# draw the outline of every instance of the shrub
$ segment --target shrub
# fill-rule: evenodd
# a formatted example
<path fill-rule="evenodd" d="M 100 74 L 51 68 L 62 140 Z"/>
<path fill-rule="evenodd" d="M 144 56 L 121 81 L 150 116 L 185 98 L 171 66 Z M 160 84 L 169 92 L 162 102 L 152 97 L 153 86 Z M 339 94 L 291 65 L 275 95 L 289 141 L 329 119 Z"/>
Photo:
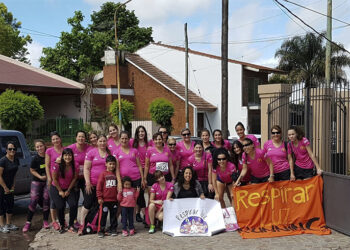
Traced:
<path fill-rule="evenodd" d="M 167 128 L 170 133 L 173 130 L 172 125 L 171 119 L 174 114 L 174 107 L 172 103 L 166 99 L 162 98 L 158 98 L 154 100 L 153 100 L 149 106 L 148 112 L 149 111 L 151 115 L 151 119 L 161 125 Z"/>
<path fill-rule="evenodd" d="M 127 127 L 134 116 L 134 104 L 125 99 L 121 99 L 121 108 L 122 120 L 122 124 L 126 127 Z M 111 105 L 110 104 L 109 112 L 112 118 L 112 120 L 115 124 L 119 124 L 119 112 L 118 99 L 115 99 Z"/>

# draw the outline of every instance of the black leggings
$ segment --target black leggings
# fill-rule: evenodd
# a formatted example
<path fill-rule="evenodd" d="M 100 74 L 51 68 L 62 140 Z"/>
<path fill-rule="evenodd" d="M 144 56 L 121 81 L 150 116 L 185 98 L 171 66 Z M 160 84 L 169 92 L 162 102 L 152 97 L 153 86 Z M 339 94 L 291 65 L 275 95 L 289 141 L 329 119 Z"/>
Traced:
<path fill-rule="evenodd" d="M 5 194 L 3 189 L 1 187 L 0 196 L 0 216 L 4 216 L 6 212 L 6 214 L 11 214 L 13 213 L 14 201 L 14 195 L 13 193 L 7 194 Z"/>
<path fill-rule="evenodd" d="M 100 225 L 101 227 L 101 231 L 104 232 L 106 224 L 108 214 L 108 210 L 110 214 L 110 231 L 112 232 L 116 232 L 117 228 L 117 220 L 116 216 L 118 208 L 117 203 L 118 202 L 104 202 L 102 206 L 102 213 Z"/>
<path fill-rule="evenodd" d="M 69 227 L 73 226 L 74 225 L 74 221 L 77 216 L 77 208 L 76 193 L 73 189 L 68 197 L 62 198 L 59 194 L 58 190 L 55 186 L 51 186 L 50 191 L 51 198 L 53 201 L 58 211 L 58 217 L 60 225 L 64 227 L 65 223 L 65 208 L 66 202 L 68 203 L 69 207 Z"/>

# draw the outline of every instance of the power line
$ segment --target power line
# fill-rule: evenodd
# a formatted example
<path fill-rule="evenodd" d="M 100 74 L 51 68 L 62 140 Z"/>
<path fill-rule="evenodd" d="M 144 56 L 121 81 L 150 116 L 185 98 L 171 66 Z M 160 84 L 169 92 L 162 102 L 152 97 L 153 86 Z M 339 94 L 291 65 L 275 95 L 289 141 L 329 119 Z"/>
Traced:
<path fill-rule="evenodd" d="M 54 35 L 38 31 L 22 27 L 20 29 L 26 30 L 37 33 L 37 34 L 26 32 L 29 34 L 39 35 L 43 36 L 47 36 L 51 37 L 60 38 L 59 36 Z"/>

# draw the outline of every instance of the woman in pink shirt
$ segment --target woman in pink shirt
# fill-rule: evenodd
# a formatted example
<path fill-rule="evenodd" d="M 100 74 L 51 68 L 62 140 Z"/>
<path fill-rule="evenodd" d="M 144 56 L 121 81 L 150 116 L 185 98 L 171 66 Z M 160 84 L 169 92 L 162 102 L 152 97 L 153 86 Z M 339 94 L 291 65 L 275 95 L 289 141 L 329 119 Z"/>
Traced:
<path fill-rule="evenodd" d="M 229 141 L 222 138 L 222 131 L 218 129 L 216 129 L 213 131 L 213 135 L 214 139 L 212 143 L 212 145 L 216 148 L 220 148 L 222 147 L 229 151 L 230 151 L 231 147 L 231 145 Z"/>
<path fill-rule="evenodd" d="M 50 133 L 51 141 L 53 145 L 53 147 L 47 149 L 45 153 L 45 167 L 47 179 L 47 184 L 49 189 L 50 189 L 52 182 L 52 170 L 55 165 L 57 159 L 57 162 L 60 162 L 61 157 L 64 147 L 63 147 L 61 138 L 58 132 L 55 131 Z M 57 222 L 57 213 L 55 204 L 54 204 L 51 199 L 50 206 L 50 211 L 52 222 L 52 226 L 55 230 L 59 230 L 59 225 Z"/>
<path fill-rule="evenodd" d="M 210 131 L 207 129 L 205 128 L 201 131 L 200 136 L 203 143 L 203 145 L 204 151 L 212 153 L 213 149 L 215 149 L 211 142 L 210 141 Z"/>
<path fill-rule="evenodd" d="M 249 138 L 245 138 L 242 144 L 245 152 L 242 157 L 243 163 L 243 168 L 235 184 L 235 186 L 239 185 L 241 180 L 246 174 L 249 168 L 251 172 L 251 183 L 254 184 L 261 183 L 269 181 L 269 182 L 273 182 L 274 180 L 273 170 L 272 166 L 269 167 L 265 159 L 265 152 L 259 148 L 255 148 L 253 141 Z"/>
<path fill-rule="evenodd" d="M 236 180 L 237 176 L 237 171 L 236 167 L 233 163 L 229 162 L 229 155 L 227 150 L 223 148 L 219 148 L 214 151 L 213 158 L 212 183 L 214 183 L 215 195 L 216 200 L 220 201 L 221 207 L 225 208 L 226 206 L 223 198 L 225 189 L 228 188 L 229 192 L 229 199 L 231 202 L 232 192 L 232 186 Z"/>
<path fill-rule="evenodd" d="M 274 125 L 271 129 L 271 140 L 266 141 L 264 145 L 264 149 L 266 158 L 266 160 L 270 167 L 270 169 L 273 169 L 274 180 L 276 181 L 285 180 L 289 180 L 293 181 L 295 180 L 293 164 L 293 160 L 291 154 L 288 154 L 287 149 L 287 143 L 283 141 L 281 136 L 282 130 L 280 126 Z"/>
<path fill-rule="evenodd" d="M 178 174 L 180 163 L 180 155 L 176 149 L 176 142 L 175 138 L 169 138 L 168 141 L 168 147 L 170 152 L 171 160 L 172 158 L 172 163 L 174 171 L 174 179 L 176 179 L 176 178 Z M 175 180 L 171 180 L 174 181 L 176 181 Z"/>
<path fill-rule="evenodd" d="M 260 144 L 257 138 L 253 135 L 248 134 L 247 136 L 245 133 L 245 129 L 244 125 L 240 122 L 238 122 L 235 126 L 235 130 L 239 139 L 240 142 L 243 143 L 244 139 L 247 138 L 251 139 L 253 141 L 255 148 L 260 148 Z"/>
<path fill-rule="evenodd" d="M 212 157 L 210 153 L 204 151 L 203 145 L 201 141 L 196 141 L 194 147 L 194 153 L 193 155 L 189 157 L 189 161 L 194 171 L 196 172 L 198 181 L 199 181 L 202 187 L 205 197 L 213 199 L 215 195 L 215 192 L 212 180 Z"/>
<path fill-rule="evenodd" d="M 313 177 L 315 174 L 313 170 L 315 166 L 317 175 L 322 175 L 322 170 L 310 146 L 310 143 L 308 139 L 304 137 L 304 132 L 299 127 L 293 126 L 288 130 L 288 137 L 290 141 L 288 144 L 288 154 L 294 154 L 295 157 L 294 168 L 295 179 L 307 179 Z"/>
<path fill-rule="evenodd" d="M 238 171 L 240 174 L 243 168 L 243 162 L 242 157 L 244 152 L 242 143 L 238 140 L 237 140 L 233 142 L 232 147 L 231 156 L 232 154 L 232 160 L 235 166 L 237 166 L 238 170 Z M 243 186 L 249 184 L 251 177 L 250 171 L 249 168 L 243 179 L 242 177 L 241 184 L 239 185 Z"/>
<path fill-rule="evenodd" d="M 96 132 L 92 131 L 91 132 L 90 131 L 88 135 L 89 137 L 89 143 L 91 147 L 91 149 L 93 148 L 97 148 L 97 144 L 98 136 Z"/>
<path fill-rule="evenodd" d="M 155 232 L 155 218 L 159 221 L 163 221 L 163 201 L 165 200 L 169 200 L 173 194 L 174 188 L 173 184 L 169 182 L 166 182 L 164 175 L 162 171 L 157 170 L 154 174 L 156 181 L 152 186 L 150 190 L 150 201 L 148 209 L 150 223 L 150 227 L 149 232 L 151 234 Z"/>
<path fill-rule="evenodd" d="M 181 133 L 183 140 L 177 143 L 176 148 L 180 155 L 180 170 L 178 171 L 182 171 L 185 167 L 190 166 L 190 161 L 189 163 L 188 158 L 193 154 L 194 146 L 194 141 L 191 141 L 191 133 L 189 129 L 187 128 L 183 128 L 185 129 L 182 129 Z"/>
<path fill-rule="evenodd" d="M 110 152 L 114 152 L 120 147 L 119 132 L 118 126 L 114 124 L 111 124 L 109 127 L 109 135 L 107 143 L 109 148 Z"/>
<path fill-rule="evenodd" d="M 81 226 L 80 226 L 78 234 L 82 234 L 83 231 L 85 218 L 92 206 L 97 203 L 96 187 L 98 180 L 100 174 L 106 170 L 105 162 L 108 155 L 111 155 L 111 153 L 107 146 L 107 139 L 105 135 L 99 135 L 97 142 L 97 148 L 92 149 L 86 153 L 86 157 L 84 163 L 84 177 L 86 185 L 85 190 L 83 206 L 81 210 L 81 218 L 80 222 Z M 118 183 L 121 181 L 118 179 Z"/>

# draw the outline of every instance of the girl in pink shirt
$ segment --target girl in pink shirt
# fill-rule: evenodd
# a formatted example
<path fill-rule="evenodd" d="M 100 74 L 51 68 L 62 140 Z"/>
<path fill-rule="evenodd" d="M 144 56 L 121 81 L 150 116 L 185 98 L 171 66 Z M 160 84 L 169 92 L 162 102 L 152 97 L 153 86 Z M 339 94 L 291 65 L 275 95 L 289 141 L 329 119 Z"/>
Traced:
<path fill-rule="evenodd" d="M 122 179 L 123 185 L 122 192 L 118 192 L 118 200 L 120 204 L 121 207 L 122 221 L 123 228 L 122 233 L 123 236 L 127 236 L 129 235 L 131 236 L 135 234 L 134 221 L 133 222 L 134 216 L 134 207 L 136 206 L 136 202 L 137 198 L 139 195 L 140 187 L 137 187 L 136 191 L 132 186 L 132 181 L 130 177 L 126 176 Z M 129 228 L 129 232 L 128 234 L 128 230 Z"/>
<path fill-rule="evenodd" d="M 287 143 L 283 142 L 281 134 L 282 131 L 279 125 L 274 125 L 271 129 L 271 135 L 272 139 L 267 141 L 264 145 L 264 149 L 266 158 L 266 160 L 269 165 L 273 170 L 274 179 L 275 181 L 286 180 L 290 180 L 294 181 L 295 179 L 293 165 L 293 160 L 291 154 L 287 152 Z"/>
<path fill-rule="evenodd" d="M 189 163 L 188 158 L 193 154 L 194 146 L 194 141 L 191 141 L 191 133 L 189 129 L 187 128 L 183 129 L 182 129 L 181 133 L 183 140 L 177 143 L 176 148 L 177 151 L 179 152 L 181 160 L 180 161 L 180 171 L 182 171 L 186 166 L 190 166 L 190 161 Z"/>
<path fill-rule="evenodd" d="M 173 138 L 169 138 L 168 141 L 168 146 L 170 154 L 172 161 L 172 163 L 174 171 L 174 178 L 173 180 L 169 180 L 167 181 L 171 181 L 174 183 L 178 173 L 180 164 L 180 155 L 176 149 L 176 140 Z"/>
<path fill-rule="evenodd" d="M 313 170 L 315 165 L 317 171 L 317 175 L 322 175 L 322 170 L 310 146 L 310 143 L 307 138 L 304 137 L 304 133 L 299 127 L 293 126 L 288 131 L 288 137 L 290 141 L 288 144 L 288 154 L 294 154 L 295 158 L 294 167 L 295 179 L 306 179 L 310 178 L 314 176 L 314 172 Z"/>
<path fill-rule="evenodd" d="M 173 194 L 174 188 L 173 184 L 169 182 L 166 182 L 164 175 L 162 171 L 157 170 L 154 174 L 155 180 L 156 178 L 156 183 L 153 184 L 151 189 L 150 192 L 150 201 L 149 205 L 148 210 L 150 225 L 149 233 L 151 233 L 151 234 L 155 232 L 155 219 L 158 219 L 158 221 L 163 221 L 163 201 L 171 198 L 172 194 Z"/>
<path fill-rule="evenodd" d="M 244 152 L 242 143 L 238 140 L 237 140 L 233 142 L 231 154 L 232 156 L 232 160 L 235 166 L 237 166 L 238 170 L 238 171 L 240 174 L 243 168 L 243 162 L 242 157 Z M 250 182 L 251 178 L 250 169 L 248 169 L 247 173 L 241 181 L 241 186 L 247 185 Z"/>
<path fill-rule="evenodd" d="M 235 130 L 239 139 L 240 142 L 243 143 L 244 139 L 247 138 L 251 139 L 253 143 L 255 148 L 260 148 L 260 144 L 257 138 L 253 135 L 246 135 L 245 133 L 245 129 L 244 125 L 240 122 L 238 122 L 235 126 Z"/>
<path fill-rule="evenodd" d="M 229 141 L 222 138 L 222 131 L 218 129 L 215 129 L 213 132 L 214 142 L 213 140 L 212 145 L 216 148 L 220 148 L 222 147 L 229 151 L 231 150 L 231 145 Z"/>
<path fill-rule="evenodd" d="M 201 141 L 196 141 L 194 147 L 194 153 L 193 155 L 189 157 L 189 161 L 194 171 L 196 172 L 198 181 L 199 181 L 202 187 L 205 197 L 213 199 L 215 195 L 215 192 L 214 187 L 212 183 L 212 157 L 210 153 L 204 151 L 203 145 Z"/>
<path fill-rule="evenodd" d="M 110 152 L 114 152 L 120 147 L 119 132 L 118 126 L 114 124 L 111 124 L 109 127 L 109 137 L 107 142 Z"/>

